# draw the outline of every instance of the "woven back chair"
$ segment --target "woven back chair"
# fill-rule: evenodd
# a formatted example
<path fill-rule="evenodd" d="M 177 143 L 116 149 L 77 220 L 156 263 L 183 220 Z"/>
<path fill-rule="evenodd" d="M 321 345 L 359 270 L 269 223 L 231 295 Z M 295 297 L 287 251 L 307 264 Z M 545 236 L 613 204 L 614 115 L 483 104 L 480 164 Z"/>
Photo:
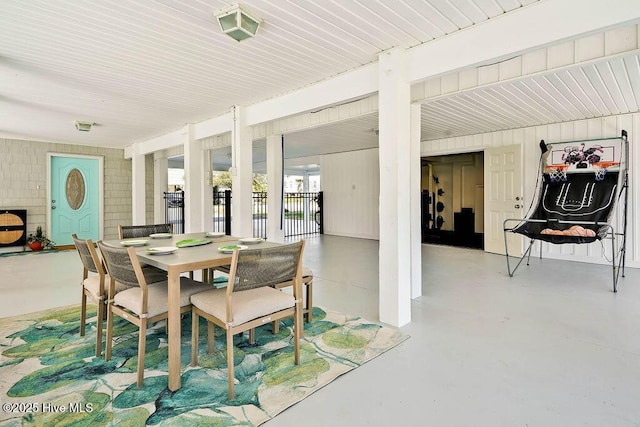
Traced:
<path fill-rule="evenodd" d="M 159 233 L 173 233 L 173 224 L 153 224 L 151 225 L 138 225 L 126 226 L 120 225 L 118 226 L 119 236 L 120 239 L 134 238 L 147 237 L 152 234 Z"/>
<path fill-rule="evenodd" d="M 83 265 L 82 281 L 80 335 L 85 336 L 87 298 L 97 305 L 96 338 L 95 353 L 96 357 L 100 356 L 102 352 L 102 335 L 106 296 L 105 289 L 105 285 L 108 280 L 102 261 L 99 258 L 91 239 L 79 239 L 76 234 L 72 234 L 72 238 Z"/>
<path fill-rule="evenodd" d="M 123 318 L 139 327 L 137 386 L 142 386 L 144 378 L 144 365 L 147 325 L 168 318 L 168 293 L 166 275 L 164 280 L 149 284 L 133 247 L 126 248 L 109 246 L 99 241 L 99 247 L 105 261 L 106 267 L 111 279 L 109 286 L 109 296 L 107 308 L 107 322 L 105 360 L 110 360 L 112 352 L 113 332 L 113 316 L 117 315 Z M 180 281 L 180 297 L 179 301 L 181 313 L 189 312 L 191 308 L 189 300 L 192 294 L 210 289 L 210 286 L 182 277 Z M 115 281 L 132 287 L 116 293 L 115 287 Z"/>
<path fill-rule="evenodd" d="M 300 357 L 299 342 L 302 332 L 302 312 L 301 291 L 302 269 L 301 261 L 304 245 L 304 240 L 296 243 L 273 247 L 240 251 L 236 249 L 233 254 L 228 283 L 226 288 L 209 290 L 192 296 L 192 366 L 197 366 L 198 350 L 198 330 L 199 316 L 208 320 L 208 349 L 210 354 L 214 350 L 213 335 L 213 324 L 226 329 L 226 338 L 228 373 L 228 394 L 230 399 L 234 399 L 234 358 L 233 335 L 250 330 L 250 343 L 254 342 L 254 328 L 270 322 L 294 316 L 294 363 L 298 366 Z M 275 287 L 290 282 L 293 286 L 293 295 L 281 291 Z"/>

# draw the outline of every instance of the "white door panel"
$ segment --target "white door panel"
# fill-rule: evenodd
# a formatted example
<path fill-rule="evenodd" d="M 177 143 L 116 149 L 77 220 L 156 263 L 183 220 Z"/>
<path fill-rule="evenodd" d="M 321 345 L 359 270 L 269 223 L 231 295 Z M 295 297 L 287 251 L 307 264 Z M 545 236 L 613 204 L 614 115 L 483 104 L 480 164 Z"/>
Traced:
<path fill-rule="evenodd" d="M 522 206 L 521 165 L 521 148 L 519 144 L 510 146 L 485 149 L 485 250 L 492 253 L 505 254 L 505 249 L 503 227 L 504 220 L 510 218 L 522 218 L 523 212 Z M 520 235 L 508 233 L 509 254 L 520 255 L 522 248 L 522 239 Z"/>

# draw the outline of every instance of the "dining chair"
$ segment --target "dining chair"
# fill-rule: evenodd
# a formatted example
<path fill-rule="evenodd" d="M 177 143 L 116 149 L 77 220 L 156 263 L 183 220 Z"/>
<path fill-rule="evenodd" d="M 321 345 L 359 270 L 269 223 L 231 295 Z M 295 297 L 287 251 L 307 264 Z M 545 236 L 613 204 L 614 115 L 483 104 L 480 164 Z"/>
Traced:
<path fill-rule="evenodd" d="M 302 312 L 308 323 L 313 322 L 313 315 L 312 311 L 313 307 L 313 271 L 309 268 L 303 265 L 302 276 L 302 289 L 304 296 L 305 303 Z M 219 266 L 211 269 L 209 278 L 213 279 L 214 275 L 213 271 L 218 271 L 224 274 L 228 275 L 230 271 L 230 266 L 226 265 L 227 266 Z M 279 329 L 277 321 L 273 323 L 273 332 L 277 333 Z M 277 286 L 279 288 L 285 288 L 292 285 L 292 283 L 284 283 Z"/>
<path fill-rule="evenodd" d="M 139 332 L 137 378 L 138 387 L 142 386 L 144 379 L 144 366 L 146 335 L 148 325 L 168 318 L 168 284 L 166 278 L 162 281 L 150 284 L 146 280 L 134 248 L 125 248 L 109 246 L 101 242 L 97 242 L 105 262 L 107 271 L 111 277 L 108 294 L 105 360 L 110 360 L 112 353 L 113 331 L 113 316 L 117 315 L 138 326 Z M 185 313 L 191 310 L 190 295 L 210 289 L 210 285 L 197 282 L 185 277 L 180 277 L 180 312 Z M 115 285 L 116 281 L 131 287 L 116 293 Z"/>
<path fill-rule="evenodd" d="M 97 305 L 96 335 L 95 356 L 97 357 L 102 354 L 102 341 L 103 321 L 105 316 L 106 292 L 105 284 L 109 282 L 110 278 L 106 273 L 104 265 L 99 257 L 94 244 L 91 239 L 81 239 L 74 233 L 72 237 L 83 266 L 82 279 L 81 313 L 80 326 L 80 337 L 85 335 L 87 300 L 88 299 Z M 117 291 L 125 289 L 124 285 L 117 283 L 115 285 Z"/>
<path fill-rule="evenodd" d="M 153 224 L 151 225 L 137 225 L 127 226 L 119 225 L 118 228 L 119 238 L 124 239 L 131 238 L 148 237 L 152 234 L 161 233 L 173 233 L 173 224 Z"/>
<path fill-rule="evenodd" d="M 301 263 L 304 240 L 295 243 L 273 247 L 257 249 L 237 250 L 233 253 L 228 283 L 226 288 L 208 290 L 191 296 L 192 310 L 192 366 L 197 366 L 198 354 L 199 317 L 203 317 L 207 320 L 208 330 L 208 353 L 214 352 L 214 324 L 226 330 L 226 354 L 228 369 L 228 397 L 234 400 L 234 355 L 233 336 L 249 330 L 249 341 L 253 344 L 255 340 L 254 329 L 266 323 L 292 316 L 294 317 L 294 364 L 299 365 L 300 359 L 299 342 L 302 330 L 301 287 L 302 268 Z M 293 295 L 275 288 L 280 284 L 292 282 L 293 287 Z"/>
<path fill-rule="evenodd" d="M 302 269 L 302 277 L 301 281 L 302 285 L 301 289 L 303 291 L 305 303 L 302 310 L 303 315 L 306 319 L 307 323 L 311 323 L 313 320 L 313 316 L 312 312 L 313 308 L 313 271 L 307 267 L 303 266 Z M 279 333 L 279 321 L 274 321 L 272 328 L 274 334 Z M 292 285 L 292 283 L 283 283 L 276 286 L 276 288 L 280 289 L 288 287 Z"/>

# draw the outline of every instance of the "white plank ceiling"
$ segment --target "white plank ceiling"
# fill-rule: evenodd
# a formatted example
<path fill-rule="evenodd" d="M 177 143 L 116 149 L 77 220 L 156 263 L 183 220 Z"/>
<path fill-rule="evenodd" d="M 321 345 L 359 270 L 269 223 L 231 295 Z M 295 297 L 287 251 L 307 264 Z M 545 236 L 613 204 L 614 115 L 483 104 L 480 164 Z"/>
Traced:
<path fill-rule="evenodd" d="M 233 3 L 219 0 L 1 0 L 0 5 L 0 138 L 32 139 L 121 148 L 227 112 L 232 105 L 248 105 L 280 95 L 377 60 L 378 53 L 396 46 L 410 48 L 520 8 L 538 0 L 245 0 L 241 4 L 264 20 L 256 38 L 239 43 L 222 34 L 212 13 Z M 432 139 L 637 111 L 640 104 L 640 67 L 637 55 L 472 91 L 431 101 L 422 107 L 422 139 Z M 377 114 L 332 126 L 287 135 L 289 158 L 377 146 Z M 77 120 L 97 123 L 91 132 L 77 132 L 72 124 Z"/>

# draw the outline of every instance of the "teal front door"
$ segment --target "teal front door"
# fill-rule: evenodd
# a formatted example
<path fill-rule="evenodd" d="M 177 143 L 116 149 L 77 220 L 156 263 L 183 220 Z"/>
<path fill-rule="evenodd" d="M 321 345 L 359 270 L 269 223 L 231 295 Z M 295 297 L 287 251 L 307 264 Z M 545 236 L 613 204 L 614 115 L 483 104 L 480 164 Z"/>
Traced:
<path fill-rule="evenodd" d="M 51 155 L 50 198 L 50 221 L 51 227 L 49 238 L 55 242 L 56 246 L 73 245 L 72 234 L 77 234 L 79 238 L 96 240 L 100 240 L 101 190 L 101 159 L 89 157 L 72 157 L 60 155 Z"/>

